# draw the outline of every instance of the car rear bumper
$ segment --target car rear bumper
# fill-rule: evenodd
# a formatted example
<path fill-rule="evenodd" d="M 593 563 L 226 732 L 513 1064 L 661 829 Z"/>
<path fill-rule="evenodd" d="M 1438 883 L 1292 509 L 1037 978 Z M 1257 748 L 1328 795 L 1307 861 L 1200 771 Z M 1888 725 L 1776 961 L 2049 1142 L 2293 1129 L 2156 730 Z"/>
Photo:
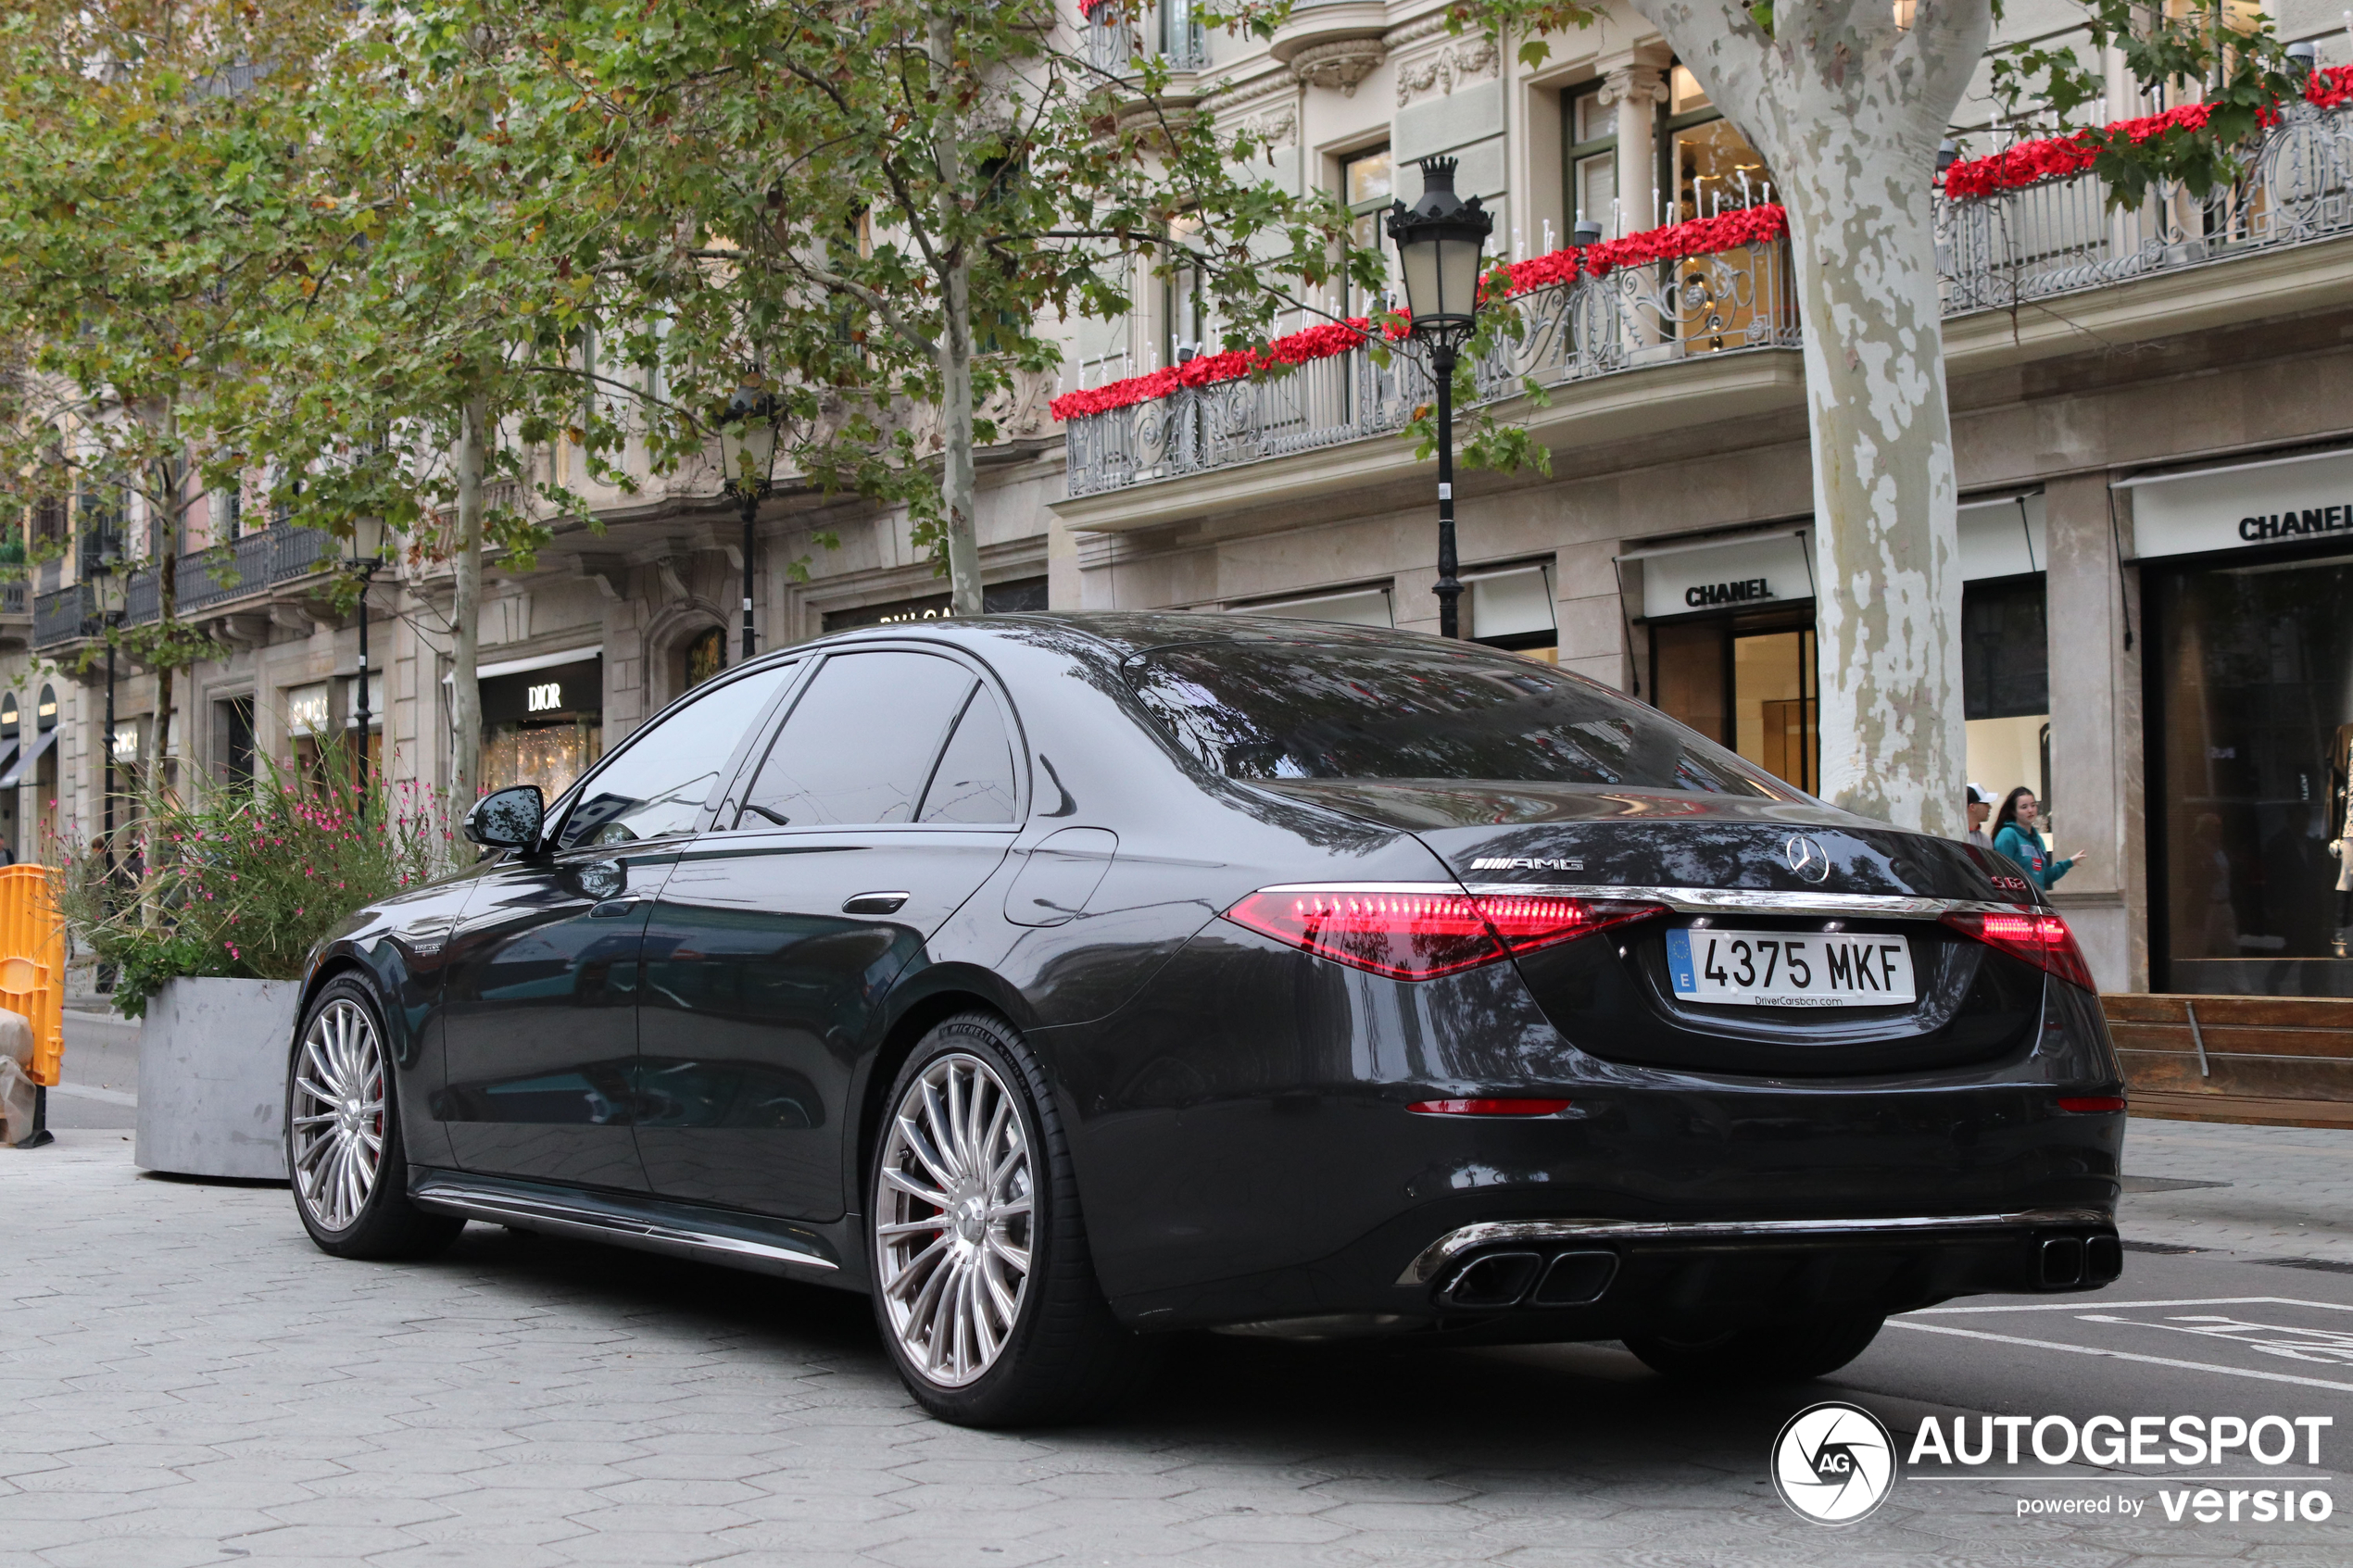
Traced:
<path fill-rule="evenodd" d="M 1232 1281 L 1132 1317 L 1143 1326 L 1202 1326 L 1248 1335 L 1312 1338 L 1420 1332 L 1474 1344 L 1619 1338 L 1637 1334 L 1698 1337 L 1748 1324 L 1807 1321 L 1827 1313 L 1888 1315 L 1966 1295 L 2056 1293 L 2098 1289 L 2121 1273 L 2121 1247 L 2109 1211 L 2084 1207 L 1997 1214 L 1680 1223 L 1563 1219 L 1479 1223 L 1432 1238 L 1394 1279 L 1334 1291 L 1350 1264 L 1338 1259 L 1315 1271 L 1315 1311 L 1254 1313 L 1252 1306 L 1298 1290 L 1307 1279 Z"/>

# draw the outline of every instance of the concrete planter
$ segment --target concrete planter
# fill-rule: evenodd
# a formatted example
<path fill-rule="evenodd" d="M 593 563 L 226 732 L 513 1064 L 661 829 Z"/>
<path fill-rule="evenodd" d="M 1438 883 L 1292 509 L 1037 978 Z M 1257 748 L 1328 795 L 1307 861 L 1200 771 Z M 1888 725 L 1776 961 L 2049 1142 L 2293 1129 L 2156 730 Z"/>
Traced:
<path fill-rule="evenodd" d="M 169 981 L 149 1002 L 140 1045 L 135 1163 L 144 1169 L 191 1175 L 285 1179 L 282 1137 L 288 1067 L 300 982 L 202 978 Z"/>

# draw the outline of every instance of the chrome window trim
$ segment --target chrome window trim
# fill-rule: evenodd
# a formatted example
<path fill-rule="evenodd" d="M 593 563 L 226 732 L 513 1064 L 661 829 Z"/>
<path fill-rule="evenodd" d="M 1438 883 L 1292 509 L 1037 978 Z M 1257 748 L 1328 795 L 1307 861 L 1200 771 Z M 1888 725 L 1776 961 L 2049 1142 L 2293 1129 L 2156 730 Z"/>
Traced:
<path fill-rule="evenodd" d="M 1632 1240 L 1686 1242 L 1796 1239 L 1819 1236 L 1891 1235 L 2051 1226 L 2112 1225 L 2113 1213 L 2096 1209 L 2053 1209 L 1993 1214 L 1862 1219 L 1769 1220 L 1705 1222 L 1658 1222 L 1592 1219 L 1486 1223 L 1459 1227 L 1425 1248 L 1396 1279 L 1400 1286 L 1418 1286 L 1433 1280 L 1453 1258 L 1482 1247 L 1505 1243 Z"/>

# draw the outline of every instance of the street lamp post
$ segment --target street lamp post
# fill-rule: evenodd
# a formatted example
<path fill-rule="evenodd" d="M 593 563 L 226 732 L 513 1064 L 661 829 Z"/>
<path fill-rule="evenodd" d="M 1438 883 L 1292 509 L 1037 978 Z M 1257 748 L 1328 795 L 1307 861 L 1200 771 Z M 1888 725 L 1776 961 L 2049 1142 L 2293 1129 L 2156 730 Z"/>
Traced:
<path fill-rule="evenodd" d="M 102 789 L 104 853 L 109 877 L 114 868 L 116 713 L 117 678 L 116 647 L 112 631 L 123 621 L 128 585 L 126 563 L 110 552 L 94 563 L 88 574 L 102 629 L 107 634 L 103 785 Z"/>
<path fill-rule="evenodd" d="M 352 530 L 352 556 L 344 563 L 360 578 L 361 588 L 358 608 L 358 671 L 356 687 L 357 773 L 358 781 L 355 811 L 360 822 L 365 820 L 370 767 L 369 747 L 371 723 L 371 673 L 369 651 L 369 595 L 374 573 L 383 565 L 387 529 L 382 517 L 355 518 Z"/>
<path fill-rule="evenodd" d="M 755 654 L 753 603 L 755 522 L 760 503 L 772 490 L 771 473 L 778 438 L 775 398 L 764 389 L 748 384 L 737 389 L 728 404 L 721 442 L 729 483 L 738 500 L 742 530 L 742 601 L 741 658 L 748 662 Z"/>
<path fill-rule="evenodd" d="M 1393 203 L 1387 229 L 1397 247 L 1414 336 L 1428 345 L 1437 395 L 1440 513 L 1438 596 L 1441 636 L 1460 637 L 1458 566 L 1453 490 L 1453 378 L 1461 346 L 1473 334 L 1485 243 L 1493 222 L 1476 195 L 1463 202 L 1453 189 L 1457 161 L 1450 157 L 1420 159 L 1424 190 L 1416 204 Z"/>

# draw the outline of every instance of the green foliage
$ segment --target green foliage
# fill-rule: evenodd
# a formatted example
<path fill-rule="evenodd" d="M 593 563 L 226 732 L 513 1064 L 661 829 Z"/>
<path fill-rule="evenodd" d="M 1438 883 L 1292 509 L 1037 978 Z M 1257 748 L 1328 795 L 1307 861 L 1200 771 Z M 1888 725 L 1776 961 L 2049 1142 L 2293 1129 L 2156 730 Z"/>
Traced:
<path fill-rule="evenodd" d="M 364 792 L 352 783 L 352 755 L 341 736 L 324 746 L 316 773 L 307 777 L 272 766 L 248 786 L 213 788 L 193 807 L 163 793 L 149 779 L 135 820 L 118 829 L 111 843 L 57 847 L 58 903 L 75 937 L 118 971 L 114 1005 L 128 1017 L 139 1017 L 156 987 L 180 977 L 301 978 L 310 951 L 362 906 L 442 875 L 453 866 L 449 805 L 438 791 L 409 784 L 388 788 L 376 778 Z"/>
<path fill-rule="evenodd" d="M 2222 0 L 2197 0 L 2181 12 L 2128 0 L 2083 0 L 2089 60 L 2070 47 L 2026 41 L 1991 51 L 1991 87 L 2007 122 L 2082 132 L 2097 151 L 2092 171 L 2108 185 L 2110 207 L 2137 209 L 2157 182 L 2179 182 L 2196 198 L 2240 178 L 2268 115 L 2302 94 L 2271 17 L 2259 11 L 2233 17 Z M 2102 126 L 2081 126 L 2078 116 L 2099 101 L 2106 88 L 2096 62 L 2111 44 L 2120 52 L 2128 71 L 2144 91 L 2178 99 L 2183 85 L 2195 86 L 2207 111 L 2201 123 L 2178 125 L 2139 141 Z"/>

